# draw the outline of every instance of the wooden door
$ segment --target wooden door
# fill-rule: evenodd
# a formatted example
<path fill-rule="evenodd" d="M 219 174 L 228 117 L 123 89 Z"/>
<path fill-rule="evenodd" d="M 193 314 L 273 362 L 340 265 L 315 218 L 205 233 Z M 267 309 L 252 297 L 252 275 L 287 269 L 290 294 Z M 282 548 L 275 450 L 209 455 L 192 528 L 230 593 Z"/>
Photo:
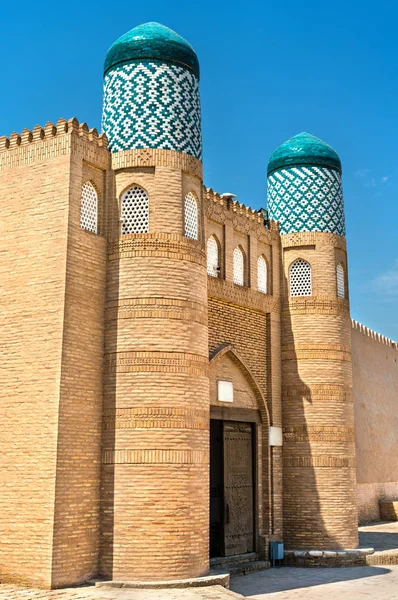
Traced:
<path fill-rule="evenodd" d="M 254 551 L 254 533 L 253 470 L 253 450 L 252 427 L 251 423 L 245 423 L 229 421 L 223 421 L 224 447 L 224 524 L 225 556 L 248 553 Z"/>

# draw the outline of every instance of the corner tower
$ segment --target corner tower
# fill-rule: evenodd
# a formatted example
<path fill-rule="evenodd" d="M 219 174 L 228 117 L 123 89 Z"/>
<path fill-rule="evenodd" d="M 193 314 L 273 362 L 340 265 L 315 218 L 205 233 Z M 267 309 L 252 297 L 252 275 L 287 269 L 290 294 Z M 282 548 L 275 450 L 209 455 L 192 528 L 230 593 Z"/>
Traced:
<path fill-rule="evenodd" d="M 115 42 L 107 53 L 105 65 L 103 124 L 112 154 L 113 202 L 108 215 L 108 266 L 106 323 L 102 492 L 102 526 L 101 571 L 107 577 L 126 580 L 173 579 L 202 575 L 208 570 L 209 486 L 209 395 L 208 372 L 207 281 L 204 241 L 204 225 L 198 59 L 190 45 L 176 33 L 158 23 L 147 23 L 132 30 Z"/>
<path fill-rule="evenodd" d="M 274 152 L 268 164 L 268 203 L 270 218 L 280 222 L 284 270 L 282 302 L 282 373 L 284 454 L 284 538 L 287 549 L 324 549 L 355 548 L 358 542 L 357 527 L 355 456 L 353 418 L 351 343 L 351 326 L 349 310 L 346 243 L 340 159 L 332 148 L 314 136 L 303 133 L 293 137 Z"/>

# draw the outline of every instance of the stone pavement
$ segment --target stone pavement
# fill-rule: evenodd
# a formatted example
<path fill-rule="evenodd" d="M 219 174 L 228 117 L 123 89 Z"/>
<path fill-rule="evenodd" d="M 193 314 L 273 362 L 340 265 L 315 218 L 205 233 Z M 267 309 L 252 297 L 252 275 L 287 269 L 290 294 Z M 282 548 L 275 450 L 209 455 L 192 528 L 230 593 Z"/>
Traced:
<path fill-rule="evenodd" d="M 371 525 L 359 527 L 359 543 L 360 547 L 373 547 L 377 551 L 383 551 L 395 549 L 398 549 L 398 522 L 388 522 L 384 523 L 379 523 Z"/>

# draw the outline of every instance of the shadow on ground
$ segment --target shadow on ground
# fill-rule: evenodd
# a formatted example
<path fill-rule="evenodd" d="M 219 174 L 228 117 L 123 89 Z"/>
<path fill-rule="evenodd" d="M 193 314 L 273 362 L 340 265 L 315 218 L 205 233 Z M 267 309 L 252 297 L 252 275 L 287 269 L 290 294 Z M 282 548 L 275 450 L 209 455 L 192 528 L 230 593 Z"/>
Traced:
<path fill-rule="evenodd" d="M 263 595 L 272 593 L 311 587 L 321 585 L 350 581 L 383 575 L 391 572 L 388 568 L 380 567 L 313 568 L 280 567 L 271 569 L 247 576 L 236 577 L 231 580 L 230 589 L 235 592 L 247 597 L 248 596 Z"/>
<path fill-rule="evenodd" d="M 366 527 L 359 531 L 359 547 L 371 547 L 375 549 L 375 551 L 382 551 L 387 550 L 398 549 L 398 528 L 396 532 L 388 531 L 382 531 L 380 526 L 380 529 L 375 531 L 368 531 Z M 387 524 L 384 526 L 391 526 L 391 524 Z"/>

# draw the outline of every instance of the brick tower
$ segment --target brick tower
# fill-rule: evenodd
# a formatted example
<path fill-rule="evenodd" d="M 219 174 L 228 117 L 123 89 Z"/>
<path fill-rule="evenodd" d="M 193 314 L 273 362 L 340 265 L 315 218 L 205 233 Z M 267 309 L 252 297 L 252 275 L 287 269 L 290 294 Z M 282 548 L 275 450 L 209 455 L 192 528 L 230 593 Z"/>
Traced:
<path fill-rule="evenodd" d="M 284 442 L 284 537 L 288 549 L 324 549 L 355 548 L 358 542 L 357 529 L 355 458 L 352 389 L 351 332 L 347 283 L 347 261 L 340 159 L 332 148 L 314 136 L 302 133 L 287 141 L 272 154 L 268 167 L 268 199 L 270 218 L 280 222 L 283 258 L 282 315 L 282 379 Z"/>
<path fill-rule="evenodd" d="M 148 23 L 135 28 L 116 41 L 108 51 L 105 63 L 103 125 L 112 155 L 113 187 L 108 215 L 108 259 L 105 361 L 102 495 L 102 528 L 101 573 L 113 579 L 172 579 L 198 576 L 208 571 L 209 483 L 209 418 L 207 280 L 204 240 L 204 216 L 202 192 L 202 159 L 198 60 L 191 46 L 175 32 L 157 23 Z"/>

